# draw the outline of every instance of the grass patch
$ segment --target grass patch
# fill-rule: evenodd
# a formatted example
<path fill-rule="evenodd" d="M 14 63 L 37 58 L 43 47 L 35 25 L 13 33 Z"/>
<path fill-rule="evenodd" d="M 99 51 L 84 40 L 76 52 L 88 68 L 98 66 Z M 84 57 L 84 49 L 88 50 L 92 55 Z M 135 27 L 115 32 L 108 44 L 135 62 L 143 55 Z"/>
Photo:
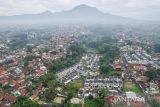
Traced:
<path fill-rule="evenodd" d="M 85 107 L 103 107 L 105 104 L 105 100 L 103 99 L 98 98 L 94 99 L 91 100 L 87 99 L 85 101 Z"/>
<path fill-rule="evenodd" d="M 83 105 L 79 104 L 70 104 L 70 107 L 81 107 Z"/>
<path fill-rule="evenodd" d="M 121 72 L 120 71 L 112 70 L 105 73 L 100 74 L 105 77 L 114 76 L 121 76 Z"/>
<path fill-rule="evenodd" d="M 83 80 L 79 80 L 74 83 L 70 84 L 69 84 L 66 86 L 65 87 L 63 91 L 63 92 L 68 93 L 72 93 L 73 95 L 73 96 L 77 97 L 77 94 L 81 86 L 82 86 Z"/>
<path fill-rule="evenodd" d="M 74 87 L 79 89 L 82 85 L 82 80 L 78 80 L 77 82 L 73 84 L 73 88 Z"/>
<path fill-rule="evenodd" d="M 139 88 L 139 87 L 134 84 L 130 87 L 126 87 L 128 86 L 124 85 L 124 90 L 125 92 L 130 91 L 140 94 L 142 94 L 142 92 Z"/>

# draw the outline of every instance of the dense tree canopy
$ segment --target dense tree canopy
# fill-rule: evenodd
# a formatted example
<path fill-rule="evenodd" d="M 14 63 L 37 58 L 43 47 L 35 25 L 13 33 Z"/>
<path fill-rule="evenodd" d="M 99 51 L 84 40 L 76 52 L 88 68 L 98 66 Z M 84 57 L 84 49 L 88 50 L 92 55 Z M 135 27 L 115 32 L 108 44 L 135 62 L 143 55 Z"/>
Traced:
<path fill-rule="evenodd" d="M 157 69 L 150 69 L 146 72 L 146 76 L 149 77 L 149 80 L 158 79 L 160 80 L 160 69 L 155 70 Z"/>
<path fill-rule="evenodd" d="M 12 106 L 13 107 L 42 107 L 40 105 L 35 102 L 31 100 L 26 97 L 21 96 L 19 97 L 18 97 L 16 101 Z"/>
<path fill-rule="evenodd" d="M 53 72 L 57 72 L 68 67 L 73 65 L 80 60 L 81 56 L 84 52 L 84 50 L 82 46 L 76 43 L 72 44 L 71 44 L 68 50 L 68 53 L 65 58 L 55 59 L 57 60 L 49 61 L 46 65 L 48 66 L 49 70 Z"/>
<path fill-rule="evenodd" d="M 155 44 L 154 47 L 154 51 L 158 53 L 160 53 L 160 44 Z"/>
<path fill-rule="evenodd" d="M 100 59 L 100 72 L 103 74 L 107 74 L 107 75 L 111 74 L 112 75 L 119 75 L 118 73 L 114 71 L 113 67 L 110 66 L 110 65 L 113 61 L 119 54 L 119 50 L 116 46 L 116 41 L 109 37 L 103 37 L 100 39 L 99 37 L 97 40 L 92 37 L 92 38 L 90 37 L 86 37 L 89 39 L 83 38 L 81 38 L 83 43 L 87 46 L 86 47 L 94 49 L 95 51 L 101 55 L 103 56 Z"/>
<path fill-rule="evenodd" d="M 151 103 L 151 107 L 160 107 L 160 103 L 155 99 L 152 99 Z"/>
<path fill-rule="evenodd" d="M 48 88 L 46 91 L 45 89 L 44 96 L 46 100 L 46 101 L 51 102 L 49 101 L 53 101 L 57 94 L 57 90 L 56 92 L 55 88 Z"/>

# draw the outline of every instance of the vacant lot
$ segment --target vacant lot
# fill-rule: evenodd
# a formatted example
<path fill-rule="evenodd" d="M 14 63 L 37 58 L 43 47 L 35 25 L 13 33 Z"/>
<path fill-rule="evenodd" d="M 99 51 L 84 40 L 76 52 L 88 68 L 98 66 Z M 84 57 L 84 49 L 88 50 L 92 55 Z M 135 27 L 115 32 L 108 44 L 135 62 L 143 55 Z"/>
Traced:
<path fill-rule="evenodd" d="M 138 86 L 137 86 L 131 81 L 125 81 L 124 86 L 124 90 L 125 92 L 130 91 L 132 91 L 136 93 L 141 94 L 142 93 Z"/>

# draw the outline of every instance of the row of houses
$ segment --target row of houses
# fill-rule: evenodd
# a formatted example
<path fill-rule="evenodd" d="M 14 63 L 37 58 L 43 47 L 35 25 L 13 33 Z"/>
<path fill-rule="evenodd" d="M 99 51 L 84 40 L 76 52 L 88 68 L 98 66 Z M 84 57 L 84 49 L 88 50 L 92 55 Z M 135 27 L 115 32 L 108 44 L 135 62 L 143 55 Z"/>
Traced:
<path fill-rule="evenodd" d="M 159 58 L 155 58 L 155 57 L 148 54 L 145 50 L 138 46 L 131 46 L 127 45 L 120 48 L 120 50 L 124 53 L 123 55 L 125 58 L 128 64 L 131 65 L 135 64 L 140 65 L 146 65 L 144 66 L 152 65 L 150 66 L 157 68 L 155 69 L 159 69 L 160 67 L 160 63 Z"/>
<path fill-rule="evenodd" d="M 104 89 L 109 91 L 111 92 L 115 92 L 117 93 L 122 91 L 123 82 L 121 78 L 117 77 L 101 78 L 103 77 L 94 77 L 92 78 L 88 78 L 86 79 L 82 88 L 80 88 L 79 93 L 78 95 L 82 97 L 83 96 L 88 97 L 86 96 L 92 95 L 96 97 L 99 91 Z"/>
<path fill-rule="evenodd" d="M 57 73 L 57 75 L 60 81 L 62 82 L 62 81 L 66 84 L 67 84 L 76 80 L 81 77 L 81 75 L 85 76 L 92 72 L 94 72 L 95 74 L 96 70 L 98 73 L 99 68 L 98 64 L 99 60 L 99 56 L 95 54 L 87 54 L 83 56 L 81 60 L 81 61 L 69 68 L 65 69 L 64 70 Z"/>

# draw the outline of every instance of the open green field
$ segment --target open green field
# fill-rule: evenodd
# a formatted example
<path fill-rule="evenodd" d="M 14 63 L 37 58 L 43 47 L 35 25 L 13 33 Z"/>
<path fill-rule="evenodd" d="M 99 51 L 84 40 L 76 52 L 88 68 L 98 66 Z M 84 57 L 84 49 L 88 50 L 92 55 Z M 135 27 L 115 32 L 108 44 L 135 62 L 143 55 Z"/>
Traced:
<path fill-rule="evenodd" d="M 91 99 L 93 100 L 86 99 L 85 102 L 85 107 L 103 107 L 105 103 L 105 100 L 103 99 L 98 98 L 96 99 Z"/>
<path fill-rule="evenodd" d="M 63 92 L 68 93 L 72 93 L 74 97 L 77 97 L 77 94 L 83 83 L 83 80 L 77 80 L 76 82 L 68 85 L 64 88 Z"/>
<path fill-rule="evenodd" d="M 133 86 L 130 86 L 124 85 L 124 90 L 125 92 L 130 91 L 140 94 L 142 94 L 142 92 L 139 88 L 139 87 L 134 84 L 131 85 Z"/>

